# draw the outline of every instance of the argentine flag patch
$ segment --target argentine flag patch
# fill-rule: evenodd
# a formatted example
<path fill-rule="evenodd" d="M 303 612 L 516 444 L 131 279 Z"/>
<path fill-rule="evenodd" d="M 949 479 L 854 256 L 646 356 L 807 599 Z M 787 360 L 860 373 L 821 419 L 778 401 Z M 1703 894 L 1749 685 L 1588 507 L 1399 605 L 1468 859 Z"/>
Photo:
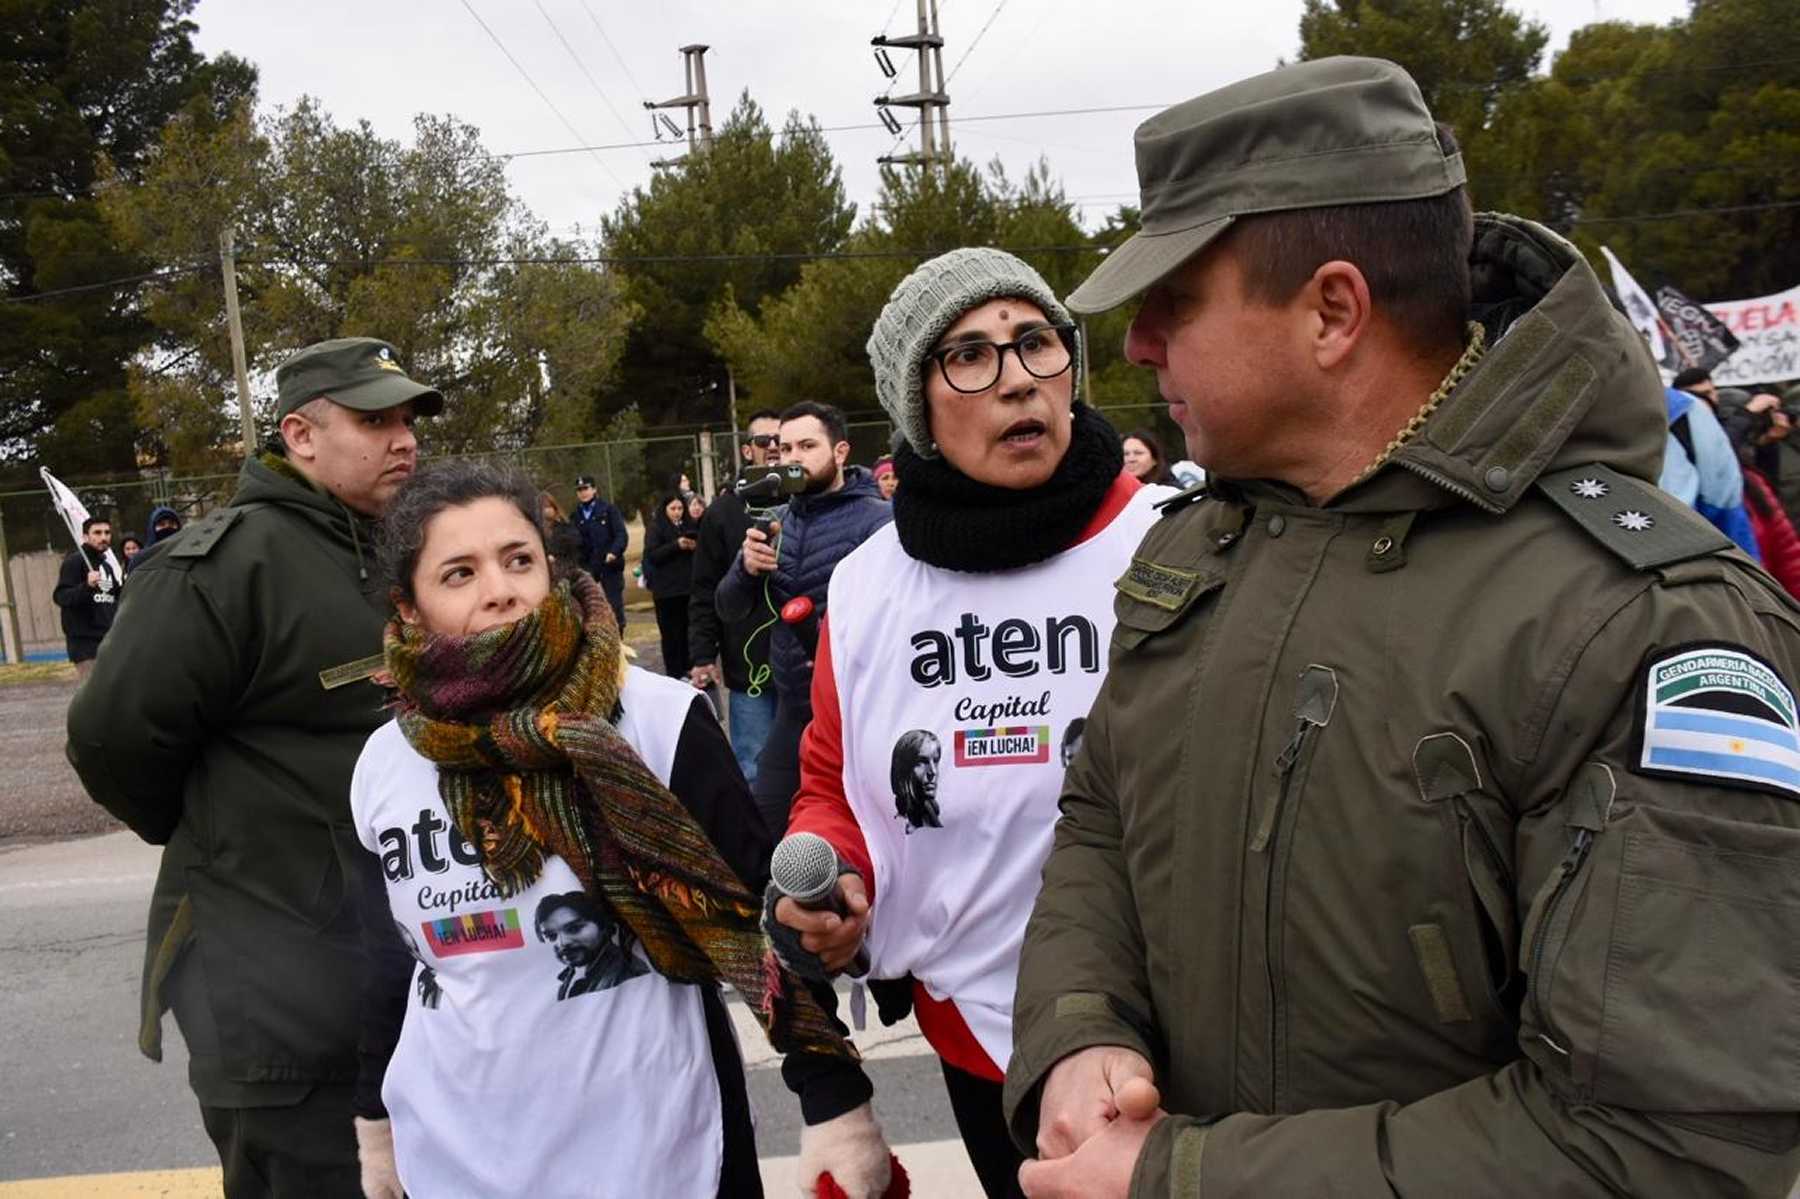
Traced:
<path fill-rule="evenodd" d="M 1771 667 L 1742 647 L 1725 644 L 1686 646 L 1650 661 L 1645 675 L 1638 770 L 1642 773 L 1708 780 L 1773 790 L 1800 798 L 1800 724 L 1792 691 Z"/>

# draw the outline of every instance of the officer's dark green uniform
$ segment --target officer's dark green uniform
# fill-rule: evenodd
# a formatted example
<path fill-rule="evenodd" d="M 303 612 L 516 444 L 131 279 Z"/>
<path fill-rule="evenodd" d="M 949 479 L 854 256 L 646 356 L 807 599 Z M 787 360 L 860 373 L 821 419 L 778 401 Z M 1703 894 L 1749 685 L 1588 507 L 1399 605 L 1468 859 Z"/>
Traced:
<path fill-rule="evenodd" d="M 95 671 L 78 691 L 68 714 L 69 755 L 91 796 L 146 840 L 166 847 L 151 904 L 139 1047 L 160 1061 L 162 1013 L 172 1006 L 191 1053 L 190 1080 L 224 1165 L 230 1195 L 361 1196 L 348 1092 L 355 1076 L 361 949 L 338 855 L 362 852 L 349 825 L 348 788 L 353 765 L 368 735 L 387 718 L 365 670 L 332 670 L 379 654 L 385 607 L 371 552 L 371 523 L 322 491 L 279 455 L 268 453 L 245 464 L 231 505 L 193 522 L 135 575 Z M 405 377 L 385 342 L 344 339 L 307 348 L 280 367 L 280 416 L 321 394 L 354 411 L 379 411 L 411 401 L 422 414 L 442 408 L 439 393 Z"/>
<path fill-rule="evenodd" d="M 1384 467 L 1319 507 L 1279 483 L 1219 481 L 1212 496 L 1173 504 L 1119 582 L 1111 667 L 1066 786 L 1062 818 L 1024 947 L 1006 1094 L 1016 1136 L 1031 1145 L 1042 1081 L 1059 1059 L 1088 1045 L 1127 1045 L 1151 1061 L 1168 1111 L 1138 1157 L 1133 1197 L 1784 1195 L 1800 1166 L 1800 669 L 1800 615 L 1776 585 L 1702 520 L 1654 488 L 1665 434 L 1660 389 L 1643 346 L 1573 247 L 1529 221 L 1478 217 L 1473 255 L 1476 305 L 1490 348 Z M 1356 114 L 1353 80 L 1405 79 L 1389 64 L 1327 59 L 1252 80 L 1263 115 L 1238 120 L 1235 163 L 1318 150 L 1294 94 L 1335 86 L 1338 111 Z M 1279 126 L 1286 152 L 1255 136 L 1252 119 Z"/>

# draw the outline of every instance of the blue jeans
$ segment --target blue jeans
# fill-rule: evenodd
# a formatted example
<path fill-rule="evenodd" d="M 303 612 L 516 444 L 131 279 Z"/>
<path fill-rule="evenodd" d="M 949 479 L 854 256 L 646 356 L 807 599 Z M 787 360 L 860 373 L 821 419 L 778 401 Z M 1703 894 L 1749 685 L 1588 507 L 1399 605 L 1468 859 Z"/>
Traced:
<path fill-rule="evenodd" d="M 776 709 L 776 698 L 772 684 L 765 684 L 759 695 L 753 697 L 746 691 L 730 689 L 728 703 L 729 737 L 734 753 L 747 782 L 754 784 L 757 773 L 757 762 L 774 720 Z"/>

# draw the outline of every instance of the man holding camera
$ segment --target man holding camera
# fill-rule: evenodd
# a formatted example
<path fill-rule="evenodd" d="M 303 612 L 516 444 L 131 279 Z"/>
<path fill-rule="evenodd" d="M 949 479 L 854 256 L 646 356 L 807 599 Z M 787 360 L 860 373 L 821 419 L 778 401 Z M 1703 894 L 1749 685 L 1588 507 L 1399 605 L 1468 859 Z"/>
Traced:
<path fill-rule="evenodd" d="M 729 738 L 746 780 L 755 783 L 757 761 L 775 716 L 776 701 L 769 666 L 769 637 L 766 622 L 754 618 L 730 623 L 721 622 L 714 594 L 753 523 L 744 499 L 735 488 L 727 488 L 714 498 L 700 521 L 689 606 L 689 645 L 694 664 L 689 678 L 697 688 L 705 689 L 722 682 L 728 691 Z M 773 467 L 780 459 L 779 415 L 774 409 L 763 409 L 749 417 L 746 440 L 740 450 L 745 469 L 736 486 L 744 486 L 752 470 Z"/>
<path fill-rule="evenodd" d="M 780 415 L 778 448 L 783 465 L 800 465 L 807 473 L 804 493 L 794 496 L 765 529 L 753 526 L 745 532 L 740 553 L 716 589 L 717 612 L 727 623 L 774 623 L 769 655 L 777 698 L 776 715 L 756 767 L 753 794 L 771 832 L 785 831 L 789 804 L 798 786 L 798 751 L 801 734 L 811 717 L 810 692 L 814 652 L 828 585 L 837 563 L 893 517 L 867 469 L 846 465 L 850 449 L 844 415 L 834 406 L 808 401 L 793 405 Z"/>

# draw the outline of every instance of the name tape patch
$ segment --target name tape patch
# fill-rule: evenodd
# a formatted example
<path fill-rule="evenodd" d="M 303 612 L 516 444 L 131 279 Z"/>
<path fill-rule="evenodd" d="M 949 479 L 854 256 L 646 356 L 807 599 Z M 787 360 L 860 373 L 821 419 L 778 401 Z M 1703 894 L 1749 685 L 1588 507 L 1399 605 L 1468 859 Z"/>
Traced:
<path fill-rule="evenodd" d="M 1773 790 L 1800 798 L 1800 724 L 1792 691 L 1775 671 L 1747 650 L 1731 645 L 1686 646 L 1651 662 L 1645 676 L 1638 770 L 1643 773 L 1706 779 Z"/>
<path fill-rule="evenodd" d="M 1126 572 L 1115 582 L 1115 589 L 1134 599 L 1171 611 L 1178 611 L 1192 596 L 1200 582 L 1200 573 L 1162 565 L 1134 557 Z"/>

